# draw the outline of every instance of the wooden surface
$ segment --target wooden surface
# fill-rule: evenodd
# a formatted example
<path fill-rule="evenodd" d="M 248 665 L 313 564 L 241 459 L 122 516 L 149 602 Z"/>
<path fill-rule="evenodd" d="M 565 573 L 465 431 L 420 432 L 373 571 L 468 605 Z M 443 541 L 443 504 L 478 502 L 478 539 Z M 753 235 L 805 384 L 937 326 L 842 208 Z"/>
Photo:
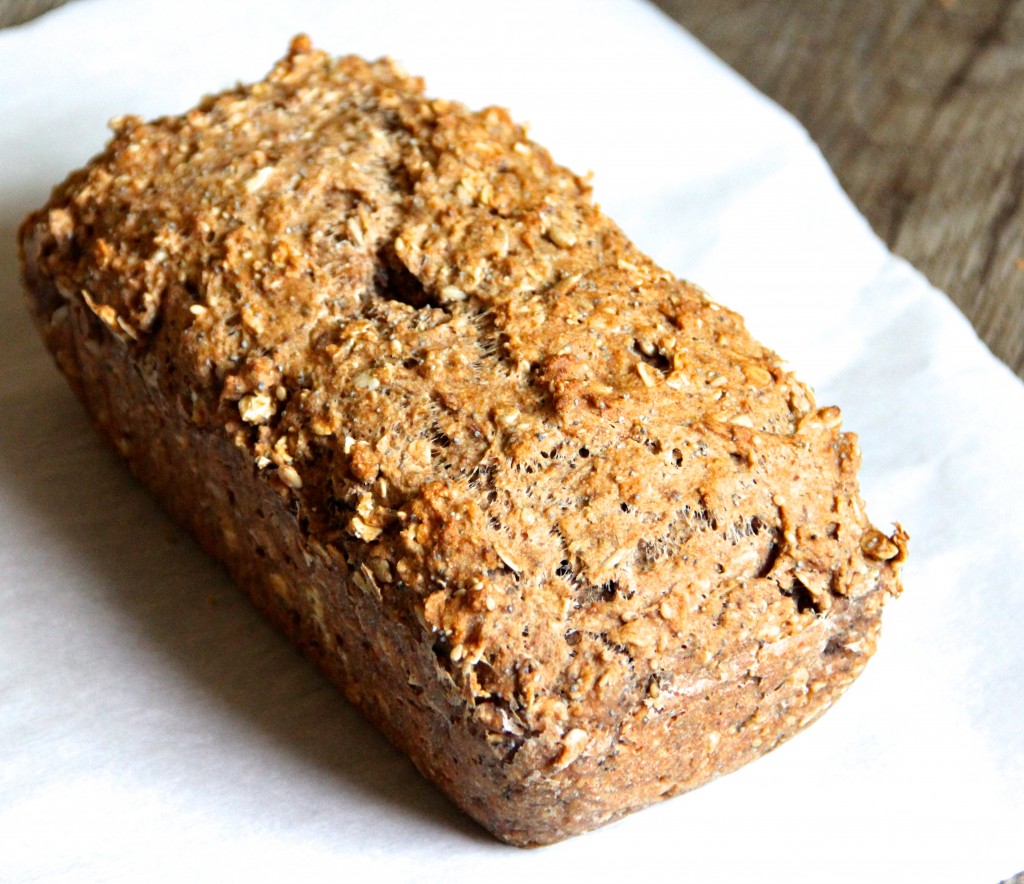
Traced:
<path fill-rule="evenodd" d="M 66 0 L 0 0 L 0 28 L 15 25 L 32 19 L 51 9 L 63 4 Z"/>
<path fill-rule="evenodd" d="M 891 249 L 913 263 L 960 306 L 992 350 L 1024 378 L 1024 0 L 653 0 L 753 84 L 793 113 L 808 129 L 850 196 Z"/>

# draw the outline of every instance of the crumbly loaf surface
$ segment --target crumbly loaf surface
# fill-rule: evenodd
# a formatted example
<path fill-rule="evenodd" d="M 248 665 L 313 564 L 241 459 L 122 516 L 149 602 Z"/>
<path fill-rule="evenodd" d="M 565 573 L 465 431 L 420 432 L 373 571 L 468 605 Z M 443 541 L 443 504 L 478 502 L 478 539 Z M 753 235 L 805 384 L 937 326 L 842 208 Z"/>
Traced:
<path fill-rule="evenodd" d="M 650 262 L 591 201 L 587 182 L 555 163 L 501 108 L 476 111 L 424 96 L 422 83 L 386 61 L 330 58 L 299 38 L 265 81 L 215 95 L 181 117 L 118 120 L 108 149 L 67 180 L 21 230 L 25 275 L 37 321 L 62 370 L 134 470 L 229 568 L 255 599 L 454 800 L 503 839 L 535 845 L 578 833 L 652 801 L 694 787 L 763 753 L 821 713 L 859 672 L 873 650 L 883 599 L 898 592 L 905 534 L 884 535 L 869 524 L 856 488 L 857 446 L 834 407 L 816 408 L 811 392 L 746 332 L 739 317 Z"/>

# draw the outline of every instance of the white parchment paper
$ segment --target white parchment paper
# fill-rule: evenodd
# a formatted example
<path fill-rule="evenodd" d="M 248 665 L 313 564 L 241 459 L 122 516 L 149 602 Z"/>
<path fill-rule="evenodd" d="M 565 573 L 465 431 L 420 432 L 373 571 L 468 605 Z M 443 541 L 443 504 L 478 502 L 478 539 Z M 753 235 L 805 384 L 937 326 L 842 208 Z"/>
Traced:
<path fill-rule="evenodd" d="M 657 11 L 637 0 L 520 0 L 516 2 L 145 2 L 81 0 L 26 26 L 0 32 L 0 881 L 667 880 L 701 882 L 983 882 L 991 884 L 1024 868 L 1024 491 L 1024 387 L 979 343 L 965 319 L 913 269 L 889 255 L 849 203 L 802 130 Z M 814 727 L 747 769 L 592 834 L 543 850 L 521 851 L 498 844 L 461 816 L 256 615 L 229 581 L 166 517 L 99 442 L 37 340 L 22 307 L 14 250 L 15 227 L 59 179 L 102 147 L 107 118 L 127 111 L 150 116 L 186 110 L 201 94 L 262 76 L 299 29 L 333 53 L 390 54 L 426 77 L 431 93 L 476 105 L 505 104 L 567 166 L 594 171 L 597 200 L 656 260 L 744 314 L 755 335 L 786 356 L 826 404 L 839 403 L 865 449 L 862 489 L 876 524 L 900 520 L 913 536 L 904 597 L 888 606 L 880 652 L 846 697 Z"/>

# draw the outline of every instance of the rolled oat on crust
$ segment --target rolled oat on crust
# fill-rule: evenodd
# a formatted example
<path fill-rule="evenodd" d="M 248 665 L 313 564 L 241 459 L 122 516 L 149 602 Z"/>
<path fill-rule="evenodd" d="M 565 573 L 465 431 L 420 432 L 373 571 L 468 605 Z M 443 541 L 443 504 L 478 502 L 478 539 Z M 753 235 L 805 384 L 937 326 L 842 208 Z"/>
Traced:
<path fill-rule="evenodd" d="M 500 838 L 520 846 L 553 843 L 700 784 L 758 757 L 819 716 L 861 671 L 875 647 L 883 601 L 897 593 L 907 537 L 898 526 L 890 537 L 870 525 L 857 489 L 858 446 L 834 407 L 817 408 L 811 392 L 745 331 L 741 318 L 651 262 L 592 204 L 587 182 L 555 162 L 499 107 L 476 112 L 423 94 L 423 84 L 387 60 L 333 59 L 300 37 L 264 81 L 209 97 L 182 117 L 117 119 L 107 150 L 69 177 L 20 229 L 24 274 L 35 319 L 61 370 L 133 471 L 232 573 L 254 600 L 451 799 Z"/>

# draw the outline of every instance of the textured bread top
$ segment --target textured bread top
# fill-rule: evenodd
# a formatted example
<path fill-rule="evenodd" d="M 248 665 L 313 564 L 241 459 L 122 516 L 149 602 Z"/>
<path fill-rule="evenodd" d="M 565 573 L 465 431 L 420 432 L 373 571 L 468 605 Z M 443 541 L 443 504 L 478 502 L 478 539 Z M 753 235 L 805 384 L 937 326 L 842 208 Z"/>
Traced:
<path fill-rule="evenodd" d="M 904 535 L 887 538 L 868 524 L 856 487 L 857 447 L 835 408 L 815 408 L 811 393 L 746 332 L 739 317 L 650 262 L 592 202 L 586 181 L 554 163 L 501 108 L 478 111 L 423 96 L 423 85 L 386 61 L 330 58 L 299 38 L 265 81 L 210 97 L 192 112 L 147 123 L 123 117 L 107 150 L 57 189 L 47 209 L 28 220 L 35 259 L 66 297 L 83 297 L 100 320 L 131 347 L 148 379 L 202 427 L 230 435 L 252 461 L 254 474 L 290 501 L 313 546 L 336 547 L 352 566 L 355 581 L 432 641 L 439 661 L 484 721 L 513 748 L 523 735 L 553 728 L 565 735 L 562 764 L 639 697 L 655 704 L 663 692 L 700 690 L 701 681 L 799 633 L 827 611 L 834 596 L 897 589 Z"/>

